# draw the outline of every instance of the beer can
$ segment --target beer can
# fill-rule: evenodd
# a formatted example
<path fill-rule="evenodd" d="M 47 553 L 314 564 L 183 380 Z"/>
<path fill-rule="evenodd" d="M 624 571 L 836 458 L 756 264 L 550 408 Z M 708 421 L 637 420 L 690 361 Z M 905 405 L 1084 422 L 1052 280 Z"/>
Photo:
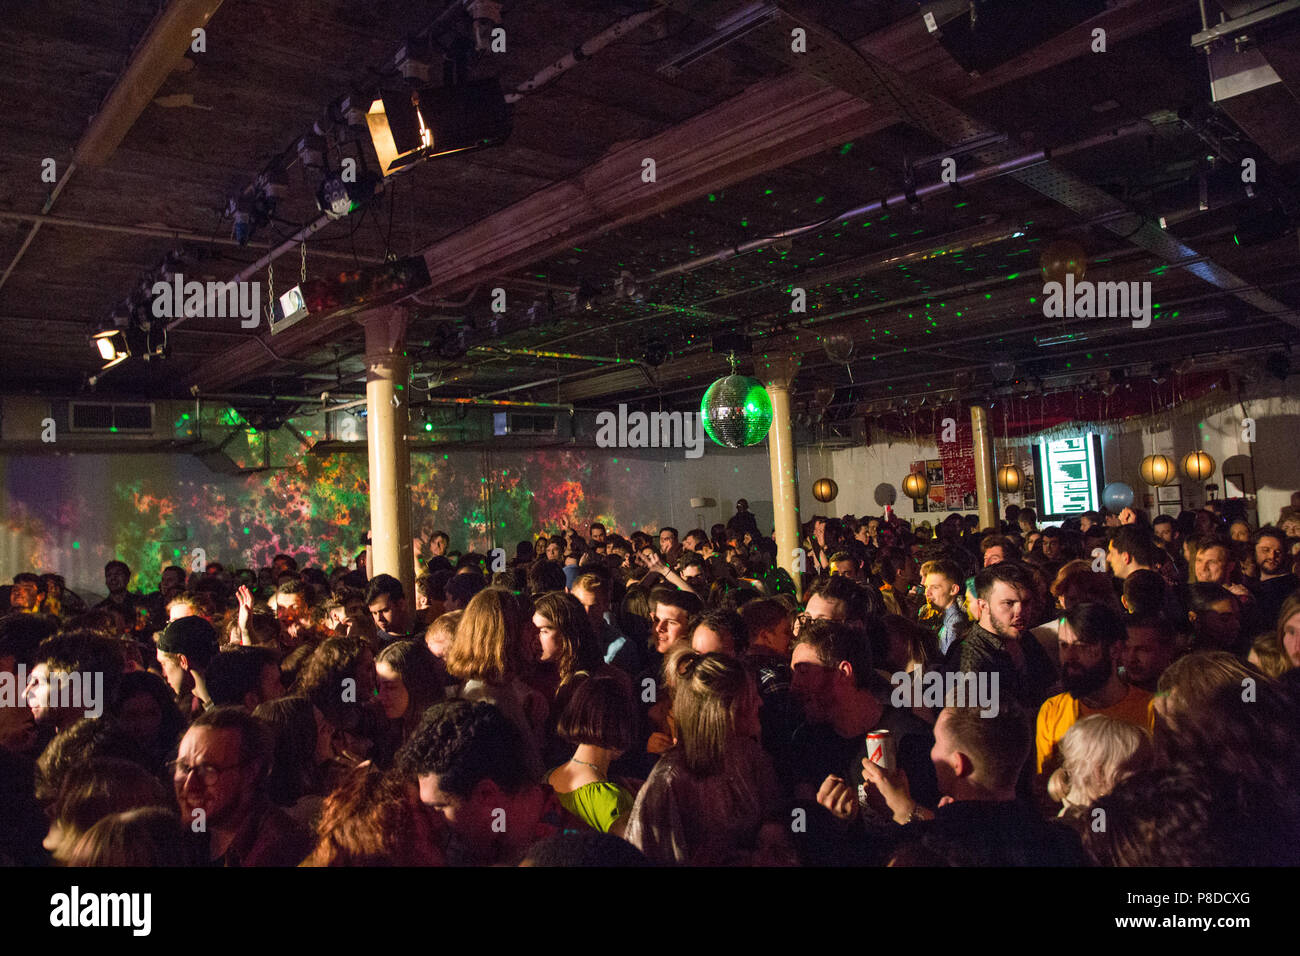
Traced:
<path fill-rule="evenodd" d="M 870 761 L 887 770 L 894 770 L 896 766 L 896 743 L 890 732 L 884 729 L 870 731 L 867 735 L 867 756 Z"/>

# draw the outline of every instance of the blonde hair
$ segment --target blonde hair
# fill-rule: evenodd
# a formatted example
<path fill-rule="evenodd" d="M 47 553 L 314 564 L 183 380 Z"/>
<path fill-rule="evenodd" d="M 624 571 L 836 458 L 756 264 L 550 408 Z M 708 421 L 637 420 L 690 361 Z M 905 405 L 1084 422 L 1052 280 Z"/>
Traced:
<path fill-rule="evenodd" d="M 1272 678 L 1278 678 L 1293 667 L 1292 663 L 1277 635 L 1273 633 L 1265 633 L 1256 638 L 1251 647 L 1248 661 L 1258 667 L 1263 673 Z"/>
<path fill-rule="evenodd" d="M 1120 779 L 1150 763 L 1152 758 L 1151 743 L 1143 728 L 1104 714 L 1093 714 L 1077 722 L 1069 728 L 1058 747 L 1064 763 L 1049 778 L 1048 792 L 1052 799 L 1062 803 L 1065 811 L 1088 807 L 1111 791 Z"/>
<path fill-rule="evenodd" d="M 429 624 L 425 634 L 426 640 L 430 637 L 437 635 L 445 635 L 449 640 L 453 639 L 458 628 L 459 622 L 463 614 L 463 610 L 453 610 L 440 615 Z"/>
<path fill-rule="evenodd" d="M 678 658 L 675 669 L 677 678 L 672 709 L 678 729 L 678 744 L 681 748 L 687 771 L 698 777 L 711 777 L 723 772 L 727 747 L 734 732 L 736 711 L 753 692 L 749 674 L 739 662 L 728 656 L 716 653 L 700 654 L 689 652 Z"/>
<path fill-rule="evenodd" d="M 479 680 L 492 685 L 502 685 L 523 671 L 526 661 L 523 648 L 524 622 L 519 607 L 512 594 L 504 589 L 486 588 L 474 596 L 464 610 L 453 639 L 446 652 L 445 661 L 447 672 L 459 681 Z"/>

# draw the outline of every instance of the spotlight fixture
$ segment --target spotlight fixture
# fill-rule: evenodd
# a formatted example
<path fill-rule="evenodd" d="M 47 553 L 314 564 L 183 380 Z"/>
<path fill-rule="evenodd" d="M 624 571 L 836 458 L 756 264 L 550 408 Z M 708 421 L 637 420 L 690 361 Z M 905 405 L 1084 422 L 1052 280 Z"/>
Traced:
<path fill-rule="evenodd" d="M 103 367 L 104 371 L 117 365 L 129 357 L 131 353 L 124 329 L 116 328 L 107 328 L 92 334 L 92 340 L 101 356 L 107 364 Z"/>
<path fill-rule="evenodd" d="M 232 238 L 241 246 L 246 244 L 251 238 L 253 232 L 252 215 L 253 210 L 251 201 L 244 197 L 230 198 L 227 213 L 233 217 Z"/>
<path fill-rule="evenodd" d="M 346 182 L 340 174 L 332 174 L 322 181 L 317 191 L 317 205 L 324 214 L 333 219 L 341 219 L 360 208 L 375 195 L 377 180 L 367 172 L 361 171 L 354 182 Z"/>
<path fill-rule="evenodd" d="M 314 131 L 303 135 L 296 145 L 299 159 L 303 166 L 309 168 L 319 168 L 323 166 L 327 145 L 325 137 Z"/>
<path fill-rule="evenodd" d="M 383 91 L 372 103 L 366 117 L 382 174 L 387 176 L 417 161 L 445 154 L 500 144 L 509 136 L 511 129 L 510 114 L 498 80 L 488 79 L 455 86 Z"/>
<path fill-rule="evenodd" d="M 408 82 L 421 83 L 429 83 L 432 64 L 432 53 L 428 42 L 415 38 L 409 38 L 399 50 L 394 59 L 396 68 Z"/>

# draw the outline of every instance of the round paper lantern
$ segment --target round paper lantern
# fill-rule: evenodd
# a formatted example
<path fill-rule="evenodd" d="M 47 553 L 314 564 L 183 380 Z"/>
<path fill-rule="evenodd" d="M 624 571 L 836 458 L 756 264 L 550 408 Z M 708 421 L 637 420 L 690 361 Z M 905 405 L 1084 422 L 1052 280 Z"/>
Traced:
<path fill-rule="evenodd" d="M 997 471 L 996 483 L 999 491 L 1008 494 L 1018 493 L 1022 488 L 1024 480 L 1024 475 L 1020 467 L 1014 464 L 1007 464 L 999 467 Z"/>
<path fill-rule="evenodd" d="M 714 442 L 727 447 L 742 447 L 756 445 L 764 439 L 772 423 L 773 412 L 770 398 L 761 383 L 751 377 L 732 374 L 714 381 L 704 393 L 700 407 L 704 430 Z"/>
<path fill-rule="evenodd" d="M 1104 487 L 1102 494 L 1103 505 L 1113 512 L 1118 512 L 1131 506 L 1134 500 L 1134 493 L 1131 487 L 1122 482 L 1112 482 Z"/>
<path fill-rule="evenodd" d="M 1087 257 L 1086 251 L 1078 243 L 1067 240 L 1059 240 L 1051 243 L 1042 251 L 1040 262 L 1045 282 L 1056 282 L 1064 284 L 1067 273 L 1073 273 L 1075 282 L 1082 281 L 1086 273 Z"/>
<path fill-rule="evenodd" d="M 1214 459 L 1204 451 L 1195 451 L 1186 455 L 1182 461 L 1182 470 L 1184 475 L 1190 479 L 1203 482 L 1213 474 L 1216 466 Z"/>
<path fill-rule="evenodd" d="M 1148 485 L 1160 487 L 1170 484 L 1175 479 L 1175 467 L 1173 461 L 1164 455 L 1151 455 L 1142 459 L 1140 466 L 1140 473 L 1142 478 Z"/>
<path fill-rule="evenodd" d="M 929 486 L 927 477 L 921 473 L 911 473 L 904 478 L 902 485 L 902 490 L 906 495 L 914 500 L 921 500 L 928 494 Z"/>
<path fill-rule="evenodd" d="M 832 501 L 838 495 L 838 485 L 833 479 L 823 478 L 815 482 L 813 488 L 813 495 L 819 501 L 824 503 Z"/>

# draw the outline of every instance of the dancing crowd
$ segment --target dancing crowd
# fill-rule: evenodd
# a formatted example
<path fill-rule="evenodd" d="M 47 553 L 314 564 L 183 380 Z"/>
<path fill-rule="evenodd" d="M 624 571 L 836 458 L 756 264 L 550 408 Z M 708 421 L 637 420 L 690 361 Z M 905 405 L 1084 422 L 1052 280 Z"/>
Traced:
<path fill-rule="evenodd" d="M 744 501 L 726 525 L 630 532 L 567 521 L 506 553 L 455 552 L 446 533 L 434 534 L 410 594 L 395 576 L 368 574 L 364 551 L 352 567 L 320 568 L 285 553 L 261 569 L 163 567 L 154 593 L 131 592 L 132 569 L 117 559 L 105 567 L 106 599 L 85 602 L 56 573 L 20 572 L 0 595 L 0 833 L 0 864 L 85 866 L 708 865 L 1121 866 L 1297 865 L 1300 849 L 1300 492 L 1272 524 L 1255 527 L 1228 502 L 1151 520 L 1142 509 L 1090 512 L 1041 528 L 1033 511 L 1012 506 L 994 529 L 960 513 L 912 525 L 894 515 L 810 519 L 791 563 L 783 562 Z"/>

